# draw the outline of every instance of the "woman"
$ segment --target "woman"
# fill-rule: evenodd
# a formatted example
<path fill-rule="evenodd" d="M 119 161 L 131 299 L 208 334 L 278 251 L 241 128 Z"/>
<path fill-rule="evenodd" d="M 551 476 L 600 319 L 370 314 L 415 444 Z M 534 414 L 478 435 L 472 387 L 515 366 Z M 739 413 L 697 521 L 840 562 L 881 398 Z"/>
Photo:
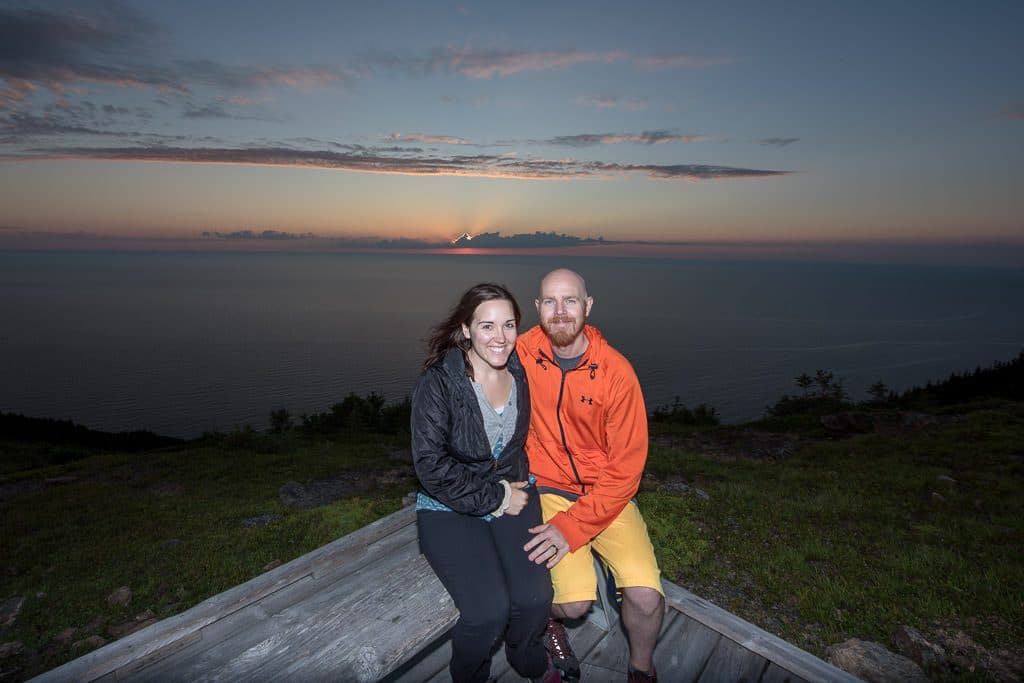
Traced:
<path fill-rule="evenodd" d="M 412 453 L 421 488 L 417 498 L 417 520 L 421 550 L 450 595 L 461 615 L 452 632 L 451 676 L 455 683 L 486 681 L 494 646 L 504 638 L 508 662 L 519 675 L 548 683 L 561 680 L 546 654 L 542 640 L 553 596 L 547 567 L 530 562 L 523 548 L 530 536 L 527 529 L 542 524 L 539 497 L 528 480 L 528 465 L 524 447 L 529 421 L 529 397 L 524 372 L 514 351 L 520 317 L 520 308 L 509 291 L 498 284 L 479 284 L 466 291 L 448 317 L 434 329 L 429 341 L 429 354 L 412 396 Z"/>

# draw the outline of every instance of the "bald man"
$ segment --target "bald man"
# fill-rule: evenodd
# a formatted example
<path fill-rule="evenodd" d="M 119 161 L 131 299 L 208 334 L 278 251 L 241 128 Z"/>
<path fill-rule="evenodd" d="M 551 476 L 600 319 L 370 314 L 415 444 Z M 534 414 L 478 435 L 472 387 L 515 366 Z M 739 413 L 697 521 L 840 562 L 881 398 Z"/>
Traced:
<path fill-rule="evenodd" d="M 532 408 L 527 447 L 531 473 L 536 476 L 545 524 L 529 530 L 534 535 L 525 547 L 531 560 L 549 566 L 554 586 L 554 604 L 545 639 L 549 653 L 566 678 L 579 678 L 579 663 L 569 645 L 561 619 L 583 617 L 597 597 L 597 579 L 591 553 L 596 552 L 610 569 L 622 596 L 622 618 L 630 646 L 630 669 L 627 681 L 656 681 L 652 656 L 664 614 L 664 600 L 659 571 L 647 530 L 634 499 L 646 464 L 648 440 L 646 410 L 639 382 L 629 362 L 587 321 L 594 303 L 581 276 L 568 269 L 557 269 L 544 277 L 535 303 L 541 323 L 518 338 L 516 347 L 529 381 Z"/>

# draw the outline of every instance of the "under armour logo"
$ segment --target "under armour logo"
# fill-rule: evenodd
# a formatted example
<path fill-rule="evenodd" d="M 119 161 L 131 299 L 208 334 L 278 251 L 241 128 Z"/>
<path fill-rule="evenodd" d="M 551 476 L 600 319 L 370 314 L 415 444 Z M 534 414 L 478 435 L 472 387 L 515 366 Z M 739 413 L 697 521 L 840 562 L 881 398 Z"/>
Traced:
<path fill-rule="evenodd" d="M 593 397 L 589 397 L 589 398 L 584 395 L 581 395 L 581 400 L 579 401 L 583 404 L 593 405 Z"/>

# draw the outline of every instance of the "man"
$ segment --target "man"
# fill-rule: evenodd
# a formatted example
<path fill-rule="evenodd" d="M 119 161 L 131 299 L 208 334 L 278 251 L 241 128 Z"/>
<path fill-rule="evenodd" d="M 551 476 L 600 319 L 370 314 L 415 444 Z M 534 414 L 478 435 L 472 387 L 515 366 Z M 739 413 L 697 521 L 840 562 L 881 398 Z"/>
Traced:
<path fill-rule="evenodd" d="M 664 614 L 664 602 L 659 571 L 646 527 L 634 501 L 648 454 L 647 414 L 638 380 L 629 362 L 586 322 L 593 304 L 582 277 L 568 269 L 558 269 L 543 277 L 536 305 L 541 323 L 518 338 L 517 350 L 528 377 L 532 410 L 527 446 L 531 472 L 537 479 L 545 524 L 529 530 L 534 536 L 525 546 L 531 560 L 549 566 L 554 586 L 554 603 L 545 641 L 556 664 L 567 677 L 579 677 L 579 663 L 570 648 L 561 619 L 583 617 L 596 597 L 597 581 L 591 551 L 596 552 L 609 567 L 622 594 L 622 618 L 630 646 L 630 682 L 656 681 L 652 656 Z"/>

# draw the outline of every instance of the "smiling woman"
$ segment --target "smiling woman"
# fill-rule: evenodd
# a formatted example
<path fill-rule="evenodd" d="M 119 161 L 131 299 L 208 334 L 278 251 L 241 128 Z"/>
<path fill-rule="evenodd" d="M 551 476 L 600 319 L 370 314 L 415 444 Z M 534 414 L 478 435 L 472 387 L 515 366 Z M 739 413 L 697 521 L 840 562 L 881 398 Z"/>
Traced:
<path fill-rule="evenodd" d="M 461 613 L 452 633 L 451 677 L 456 682 L 485 681 L 489 675 L 493 645 L 504 640 L 509 664 L 522 676 L 545 681 L 560 681 L 541 643 L 553 595 L 547 567 L 533 563 L 522 550 L 531 529 L 541 525 L 539 498 L 528 477 L 528 465 L 524 447 L 529 421 L 529 397 L 524 372 L 514 351 L 520 316 L 519 306 L 504 286 L 484 283 L 470 288 L 432 335 L 426 368 L 412 394 L 412 455 L 421 487 L 417 498 L 417 521 L 421 550 Z"/>

